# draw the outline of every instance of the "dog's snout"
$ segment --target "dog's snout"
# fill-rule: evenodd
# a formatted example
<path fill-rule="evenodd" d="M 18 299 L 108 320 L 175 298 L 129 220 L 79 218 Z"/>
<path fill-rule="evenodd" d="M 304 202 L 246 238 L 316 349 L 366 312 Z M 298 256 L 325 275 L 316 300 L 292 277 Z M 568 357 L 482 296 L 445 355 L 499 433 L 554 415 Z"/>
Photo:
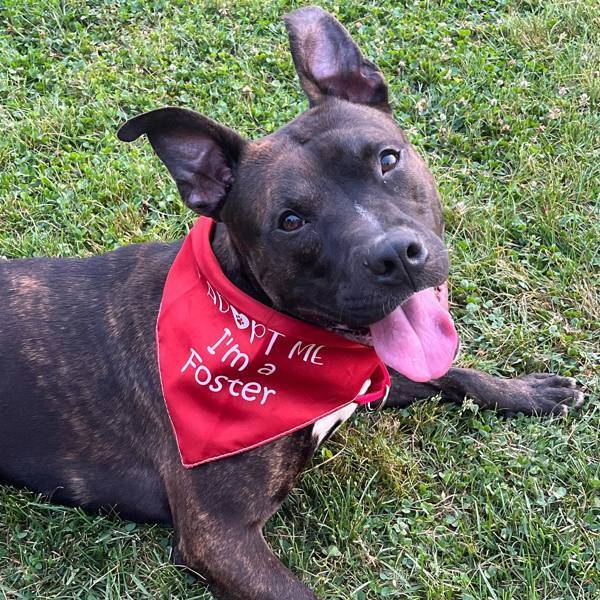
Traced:
<path fill-rule="evenodd" d="M 414 231 L 404 231 L 385 238 L 373 249 L 365 262 L 366 266 L 376 277 L 379 283 L 394 285 L 404 282 L 421 272 L 425 266 L 429 255 L 427 247 Z"/>

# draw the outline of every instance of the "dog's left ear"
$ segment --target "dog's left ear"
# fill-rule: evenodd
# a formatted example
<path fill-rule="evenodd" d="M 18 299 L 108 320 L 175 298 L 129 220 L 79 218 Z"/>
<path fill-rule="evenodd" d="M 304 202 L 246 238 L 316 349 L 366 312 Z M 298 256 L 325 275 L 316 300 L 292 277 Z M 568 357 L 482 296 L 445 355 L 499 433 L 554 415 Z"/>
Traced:
<path fill-rule="evenodd" d="M 314 106 L 331 96 L 374 107 L 387 112 L 391 112 L 388 100 L 388 87 L 382 74 L 375 64 L 364 58 L 359 49 L 343 26 L 331 15 L 319 7 L 312 6 L 295 10 L 284 17 L 290 41 L 292 57 L 302 86 L 310 101 L 310 105 Z"/>
<path fill-rule="evenodd" d="M 145 133 L 156 153 L 166 166 L 176 183 L 181 196 L 187 206 L 196 212 L 208 216 L 217 217 L 221 204 L 233 182 L 235 171 L 246 143 L 244 139 L 234 131 L 202 115 L 187 109 L 168 107 L 144 113 L 129 120 L 118 130 L 117 135 L 120 140 L 130 142 Z"/>

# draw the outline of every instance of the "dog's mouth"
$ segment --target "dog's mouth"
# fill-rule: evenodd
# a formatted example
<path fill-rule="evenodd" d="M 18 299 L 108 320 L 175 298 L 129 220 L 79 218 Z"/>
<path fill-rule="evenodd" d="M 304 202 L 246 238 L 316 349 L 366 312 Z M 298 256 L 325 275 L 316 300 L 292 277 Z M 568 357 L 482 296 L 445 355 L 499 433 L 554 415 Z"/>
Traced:
<path fill-rule="evenodd" d="M 414 381 L 423 382 L 441 377 L 449 370 L 456 355 L 458 347 L 458 336 L 448 309 L 448 298 L 447 283 L 435 288 L 430 288 L 414 293 L 381 320 L 364 328 L 353 328 L 340 324 L 331 325 L 327 328 L 356 342 L 373 347 L 383 362 L 406 377 Z"/>

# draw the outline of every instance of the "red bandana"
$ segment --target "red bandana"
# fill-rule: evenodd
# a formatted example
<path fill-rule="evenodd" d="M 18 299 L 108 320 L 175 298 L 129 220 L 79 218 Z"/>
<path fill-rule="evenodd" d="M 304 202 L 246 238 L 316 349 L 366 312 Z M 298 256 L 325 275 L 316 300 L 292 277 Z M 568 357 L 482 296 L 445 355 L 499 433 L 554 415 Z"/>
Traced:
<path fill-rule="evenodd" d="M 184 467 L 190 467 L 245 451 L 273 440 L 306 426 L 352 402 L 364 404 L 384 398 L 391 384 L 387 370 L 373 349 L 273 310 L 245 294 L 227 279 L 213 253 L 210 242 L 213 221 L 201 217 L 187 236 L 167 276 L 157 323 L 157 349 L 162 388 Z M 358 395 L 367 380 L 371 382 L 366 393 Z"/>

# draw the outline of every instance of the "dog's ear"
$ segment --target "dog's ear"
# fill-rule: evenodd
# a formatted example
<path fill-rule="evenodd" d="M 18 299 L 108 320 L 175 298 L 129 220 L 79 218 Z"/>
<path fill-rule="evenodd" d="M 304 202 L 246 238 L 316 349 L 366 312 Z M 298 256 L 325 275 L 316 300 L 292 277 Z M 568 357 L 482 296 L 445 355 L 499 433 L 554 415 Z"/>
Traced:
<path fill-rule="evenodd" d="M 233 182 L 235 170 L 246 142 L 239 134 L 191 110 L 169 107 L 148 112 L 135 117 L 125 123 L 118 131 L 117 135 L 120 140 L 130 142 L 142 135 L 146 134 L 152 146 L 171 174 L 186 205 L 197 213 L 213 217 L 217 216 L 221 203 Z"/>
<path fill-rule="evenodd" d="M 391 112 L 388 100 L 388 87 L 382 74 L 375 64 L 365 59 L 345 28 L 331 15 L 319 7 L 312 6 L 295 10 L 284 17 L 290 41 L 291 51 L 294 62 L 302 87 L 307 95 L 311 106 L 318 104 L 329 96 L 340 98 L 356 103 L 366 104 L 387 112 Z"/>

